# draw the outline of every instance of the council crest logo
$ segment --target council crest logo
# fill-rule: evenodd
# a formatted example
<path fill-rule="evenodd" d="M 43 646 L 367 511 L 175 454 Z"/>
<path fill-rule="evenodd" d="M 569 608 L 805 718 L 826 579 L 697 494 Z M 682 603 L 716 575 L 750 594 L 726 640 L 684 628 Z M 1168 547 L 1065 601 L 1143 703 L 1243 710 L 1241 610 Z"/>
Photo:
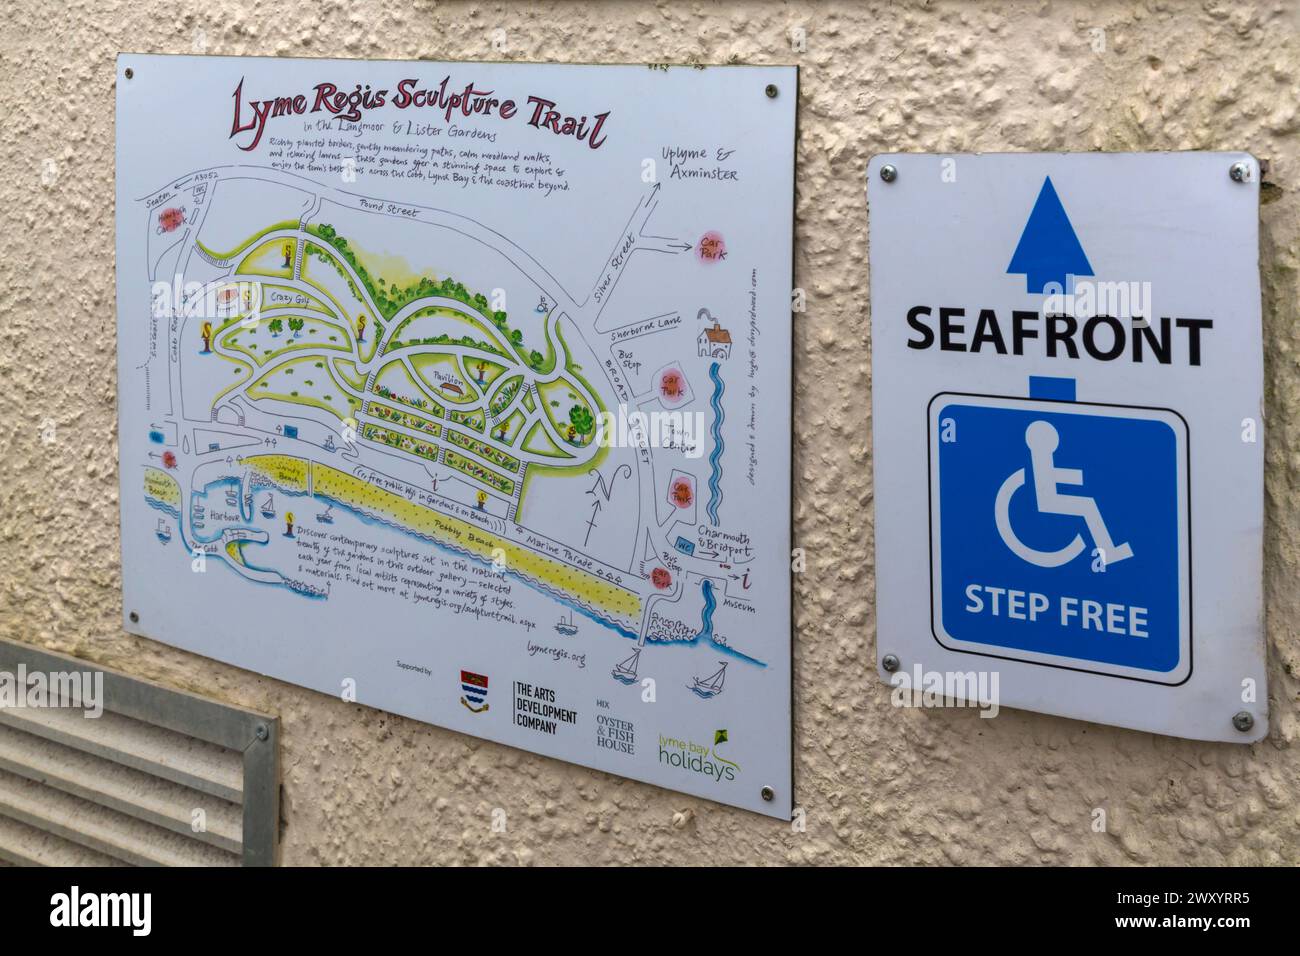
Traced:
<path fill-rule="evenodd" d="M 461 670 L 461 684 L 463 695 L 459 701 L 469 710 L 474 713 L 486 712 L 489 708 L 487 701 L 489 677 L 469 671 Z"/>

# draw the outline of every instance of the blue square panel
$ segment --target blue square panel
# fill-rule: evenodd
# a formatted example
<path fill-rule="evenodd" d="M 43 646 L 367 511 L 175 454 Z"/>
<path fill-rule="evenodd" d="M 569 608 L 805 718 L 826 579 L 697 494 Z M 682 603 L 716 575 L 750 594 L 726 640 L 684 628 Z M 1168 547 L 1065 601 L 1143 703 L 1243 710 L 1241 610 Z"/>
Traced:
<path fill-rule="evenodd" d="M 950 649 L 1167 684 L 1181 684 L 1191 673 L 1191 618 L 1186 423 L 1171 410 L 1034 399 L 943 393 L 932 399 L 929 415 L 932 617 L 935 639 Z"/>

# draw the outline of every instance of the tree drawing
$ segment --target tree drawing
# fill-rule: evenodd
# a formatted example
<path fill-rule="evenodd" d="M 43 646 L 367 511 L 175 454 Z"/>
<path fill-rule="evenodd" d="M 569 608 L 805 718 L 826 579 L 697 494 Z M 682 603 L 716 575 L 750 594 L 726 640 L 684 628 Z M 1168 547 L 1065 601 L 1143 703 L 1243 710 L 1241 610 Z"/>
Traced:
<path fill-rule="evenodd" d="M 575 405 L 570 409 L 569 418 L 577 433 L 584 436 L 590 435 L 594 430 L 595 424 L 591 411 L 584 405 Z"/>

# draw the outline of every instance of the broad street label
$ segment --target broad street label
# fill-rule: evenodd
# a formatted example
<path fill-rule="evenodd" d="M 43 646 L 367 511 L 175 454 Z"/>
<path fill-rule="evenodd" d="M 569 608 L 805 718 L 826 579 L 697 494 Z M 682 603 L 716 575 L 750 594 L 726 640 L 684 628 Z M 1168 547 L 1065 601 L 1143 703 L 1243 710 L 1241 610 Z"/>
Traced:
<path fill-rule="evenodd" d="M 878 653 L 881 677 L 902 690 L 1023 708 L 1193 738 L 1248 742 L 1267 733 L 1262 617 L 1262 358 L 1257 241 L 1258 164 L 1246 154 L 879 156 L 870 165 L 874 457 L 876 490 Z"/>

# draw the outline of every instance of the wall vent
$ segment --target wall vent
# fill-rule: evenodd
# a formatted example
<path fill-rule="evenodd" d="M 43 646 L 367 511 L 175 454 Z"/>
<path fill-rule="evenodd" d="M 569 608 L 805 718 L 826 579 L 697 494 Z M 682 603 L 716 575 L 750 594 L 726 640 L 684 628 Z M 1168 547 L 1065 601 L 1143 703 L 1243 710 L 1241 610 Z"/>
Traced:
<path fill-rule="evenodd" d="M 274 865 L 277 859 L 279 819 L 278 719 L 147 682 L 95 664 L 0 638 L 0 680 L 8 681 L 11 692 L 0 696 L 0 860 L 19 865 L 156 865 L 203 866 Z M 10 706 L 14 692 L 27 694 L 17 681 L 25 673 L 28 687 L 57 687 L 48 674 L 102 674 L 103 714 L 93 719 L 73 708 Z"/>

